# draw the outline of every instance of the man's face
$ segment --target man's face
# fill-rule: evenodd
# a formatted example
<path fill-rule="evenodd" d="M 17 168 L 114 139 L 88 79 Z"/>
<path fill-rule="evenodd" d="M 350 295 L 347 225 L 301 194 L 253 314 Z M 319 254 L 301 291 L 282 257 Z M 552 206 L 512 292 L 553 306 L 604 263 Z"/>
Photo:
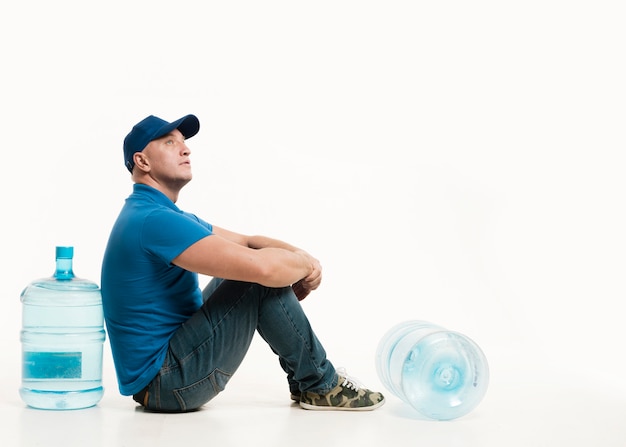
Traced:
<path fill-rule="evenodd" d="M 160 183 L 165 182 L 183 182 L 183 185 L 190 181 L 192 177 L 190 158 L 190 151 L 181 132 L 176 129 L 170 133 L 158 139 L 151 141 L 141 153 L 134 155 L 139 158 L 136 162 L 140 167 L 149 169 L 150 176 Z"/>

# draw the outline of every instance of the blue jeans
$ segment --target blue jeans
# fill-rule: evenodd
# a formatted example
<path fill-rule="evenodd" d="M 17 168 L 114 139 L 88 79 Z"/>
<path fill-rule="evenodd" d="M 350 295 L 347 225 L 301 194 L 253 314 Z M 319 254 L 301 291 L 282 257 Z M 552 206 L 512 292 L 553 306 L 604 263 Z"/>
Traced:
<path fill-rule="evenodd" d="M 165 361 L 157 375 L 141 394 L 141 399 L 134 398 L 150 410 L 168 412 L 183 412 L 197 409 L 209 401 L 222 391 L 241 363 L 250 345 L 256 330 L 278 356 L 279 362 L 286 374 L 291 393 L 310 391 L 325 394 L 337 384 L 335 368 L 326 357 L 326 352 L 312 330 L 301 306 L 291 288 L 270 288 L 252 283 L 213 279 L 203 291 L 204 305 L 175 332 L 170 342 Z"/>

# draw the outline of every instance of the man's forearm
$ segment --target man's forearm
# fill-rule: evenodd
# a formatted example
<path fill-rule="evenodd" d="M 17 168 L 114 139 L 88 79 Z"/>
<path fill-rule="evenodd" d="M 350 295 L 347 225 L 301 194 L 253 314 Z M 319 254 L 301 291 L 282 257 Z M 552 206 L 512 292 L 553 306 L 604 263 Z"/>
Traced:
<path fill-rule="evenodd" d="M 257 249 L 266 248 L 277 248 L 287 250 L 293 252 L 303 251 L 302 250 L 292 245 L 277 239 L 259 235 L 255 235 L 253 236 L 249 236 L 247 243 L 249 248 Z"/>

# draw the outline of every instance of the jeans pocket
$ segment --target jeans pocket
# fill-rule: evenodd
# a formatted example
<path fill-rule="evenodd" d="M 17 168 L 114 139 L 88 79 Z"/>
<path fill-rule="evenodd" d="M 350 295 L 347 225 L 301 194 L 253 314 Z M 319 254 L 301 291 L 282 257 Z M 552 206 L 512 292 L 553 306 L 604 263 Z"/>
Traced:
<path fill-rule="evenodd" d="M 174 392 L 182 411 L 189 411 L 197 409 L 208 402 L 224 390 L 227 383 L 233 375 L 216 368 L 210 375 L 205 378 L 186 387 L 175 389 Z"/>

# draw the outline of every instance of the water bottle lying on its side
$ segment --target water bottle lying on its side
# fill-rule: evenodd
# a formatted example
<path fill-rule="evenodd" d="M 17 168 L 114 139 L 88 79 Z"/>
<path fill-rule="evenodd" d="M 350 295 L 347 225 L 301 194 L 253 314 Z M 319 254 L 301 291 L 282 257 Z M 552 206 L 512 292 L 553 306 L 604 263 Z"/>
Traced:
<path fill-rule="evenodd" d="M 489 370 L 486 357 L 477 344 L 464 335 L 424 321 L 416 320 L 401 323 L 392 328 L 381 338 L 376 355 L 376 365 L 379 378 L 388 390 L 414 408 L 425 417 L 437 420 L 451 420 L 465 415 L 474 409 L 481 401 L 487 391 L 489 379 Z"/>

